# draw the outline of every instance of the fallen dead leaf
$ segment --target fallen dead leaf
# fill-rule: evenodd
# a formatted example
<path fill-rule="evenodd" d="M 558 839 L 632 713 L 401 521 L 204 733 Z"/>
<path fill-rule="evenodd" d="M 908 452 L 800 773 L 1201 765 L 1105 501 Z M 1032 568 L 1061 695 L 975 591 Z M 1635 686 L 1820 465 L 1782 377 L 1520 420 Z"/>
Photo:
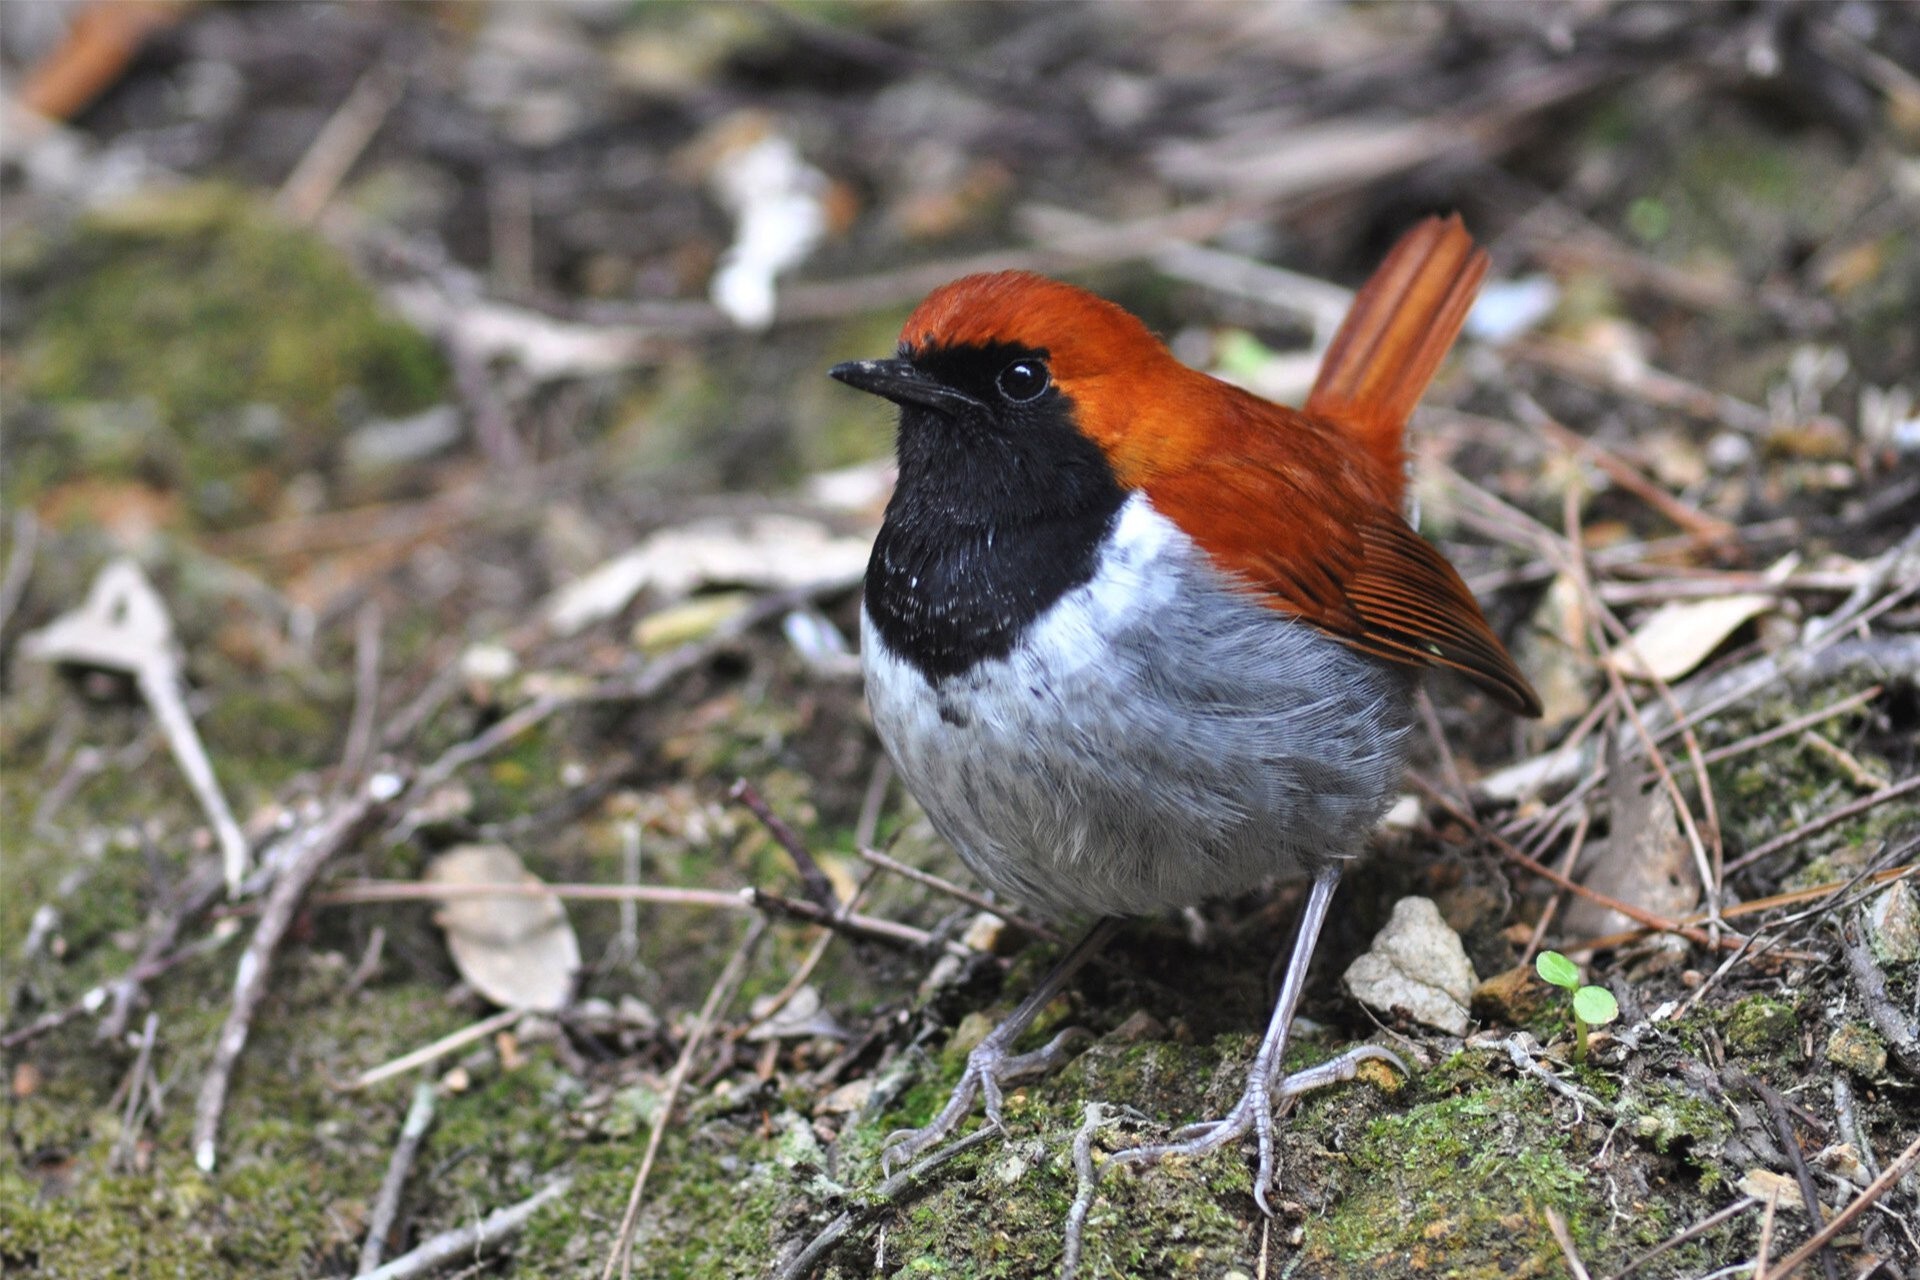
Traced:
<path fill-rule="evenodd" d="M 543 610 L 554 631 L 568 636 L 620 612 L 640 591 L 651 590 L 664 600 L 679 600 L 702 586 L 725 585 L 778 590 L 844 581 L 850 586 L 863 575 L 872 544 L 868 538 L 837 536 L 819 522 L 783 515 L 762 515 L 739 520 L 710 520 L 662 531 L 553 593 Z"/>
<path fill-rule="evenodd" d="M 1616 649 L 1609 659 L 1621 675 L 1631 679 L 1673 681 L 1691 672 L 1744 623 L 1766 611 L 1773 603 L 1772 595 L 1749 593 L 1703 600 L 1670 603 L 1653 612 L 1634 632 L 1630 641 Z"/>
<path fill-rule="evenodd" d="M 1635 770 L 1624 760 L 1616 738 L 1610 742 L 1608 784 L 1611 831 L 1607 839 L 1593 843 L 1581 863 L 1591 870 L 1581 878 L 1589 888 L 1671 919 L 1693 909 L 1700 897 L 1700 882 L 1690 847 L 1682 832 L 1670 794 L 1660 784 L 1643 791 L 1635 780 Z M 1570 933 L 1586 936 L 1603 935 L 1634 928 L 1636 924 L 1621 913 L 1579 897 L 1569 905 L 1564 923 Z"/>
<path fill-rule="evenodd" d="M 561 902 L 551 894 L 532 896 L 465 896 L 446 899 L 434 918 L 447 934 L 449 950 L 460 975 L 482 995 L 505 1008 L 555 1012 L 567 1005 L 581 961 L 578 941 Z M 511 849 L 499 844 L 459 845 L 436 858 L 424 877 L 431 884 L 450 886 L 481 884 L 540 884 Z"/>
<path fill-rule="evenodd" d="M 1805 1210 L 1805 1202 L 1798 1185 L 1792 1177 L 1762 1168 L 1755 1168 L 1748 1171 L 1737 1184 L 1737 1188 L 1742 1192 L 1764 1202 L 1776 1196 L 1778 1207 L 1784 1209 Z"/>

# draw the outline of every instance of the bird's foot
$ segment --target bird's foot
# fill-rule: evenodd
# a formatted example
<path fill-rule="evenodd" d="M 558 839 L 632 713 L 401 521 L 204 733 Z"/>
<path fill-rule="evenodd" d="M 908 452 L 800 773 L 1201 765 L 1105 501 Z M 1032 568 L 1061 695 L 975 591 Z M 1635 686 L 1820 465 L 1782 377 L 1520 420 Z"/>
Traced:
<path fill-rule="evenodd" d="M 984 1095 L 984 1110 L 989 1125 L 1005 1133 L 1003 1085 L 1040 1076 L 1064 1065 L 1070 1058 L 1070 1046 L 1093 1037 L 1081 1027 L 1063 1030 L 1041 1048 L 1017 1055 L 1010 1052 L 1011 1042 L 1024 1026 L 1014 1026 L 1012 1018 L 995 1030 L 968 1054 L 966 1069 L 944 1108 L 923 1128 L 897 1131 L 889 1135 L 882 1156 L 883 1166 L 889 1170 L 909 1162 L 951 1132 L 969 1114 L 976 1096 Z"/>
<path fill-rule="evenodd" d="M 1255 1200 L 1264 1214 L 1274 1216 L 1266 1195 L 1275 1171 L 1275 1108 L 1290 1099 L 1319 1088 L 1355 1079 L 1360 1062 L 1371 1060 L 1387 1061 L 1403 1074 L 1410 1074 L 1404 1062 L 1388 1049 L 1365 1044 L 1328 1061 L 1274 1081 L 1271 1065 L 1257 1058 L 1238 1103 L 1222 1118 L 1181 1127 L 1168 1143 L 1143 1145 L 1116 1152 L 1112 1160 L 1147 1164 L 1170 1156 L 1194 1157 L 1208 1153 L 1253 1132 L 1258 1142 L 1259 1165 L 1254 1187 Z"/>

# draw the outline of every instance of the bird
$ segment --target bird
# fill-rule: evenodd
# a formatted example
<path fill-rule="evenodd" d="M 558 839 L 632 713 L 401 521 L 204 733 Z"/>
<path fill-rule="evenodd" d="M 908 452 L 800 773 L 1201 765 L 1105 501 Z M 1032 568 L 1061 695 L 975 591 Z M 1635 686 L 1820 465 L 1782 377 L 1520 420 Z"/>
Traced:
<path fill-rule="evenodd" d="M 1284 1098 L 1352 1076 L 1359 1062 L 1393 1054 L 1366 1044 L 1306 1072 L 1279 1074 L 1289 1029 L 1339 877 L 1400 789 L 1421 675 L 1436 666 L 1458 672 L 1514 714 L 1538 716 L 1541 703 L 1453 566 L 1406 522 L 1405 425 L 1459 331 L 1489 263 L 1457 214 L 1410 227 L 1354 298 L 1301 408 L 1284 407 L 1182 364 L 1139 318 L 1072 284 L 1017 270 L 970 275 L 937 288 L 907 318 L 894 356 L 835 364 L 831 377 L 898 405 L 897 479 L 865 572 L 860 631 L 866 700 L 882 747 L 934 827 L 993 892 L 1048 919 L 1091 923 L 1031 994 L 974 1049 L 947 1106 L 925 1127 L 890 1136 L 887 1161 L 908 1161 L 962 1123 L 981 1094 L 988 1122 L 1004 1131 L 1002 1087 L 1064 1063 L 1069 1032 L 1037 1051 L 1012 1052 L 1020 1034 L 1127 917 L 1167 913 L 1304 873 L 1312 881 L 1281 990 L 1239 1102 L 1225 1115 L 1115 1156 L 1124 1162 L 1206 1152 L 1254 1133 L 1260 1153 L 1255 1195 L 1264 1211 L 1274 1172 L 1275 1108 Z"/>

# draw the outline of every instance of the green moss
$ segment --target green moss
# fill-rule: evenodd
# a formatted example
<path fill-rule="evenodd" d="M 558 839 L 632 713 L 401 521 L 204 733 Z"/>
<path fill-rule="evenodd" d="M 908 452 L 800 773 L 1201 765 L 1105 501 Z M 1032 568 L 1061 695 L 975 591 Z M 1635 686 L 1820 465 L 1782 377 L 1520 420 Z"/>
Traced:
<path fill-rule="evenodd" d="M 1503 1080 L 1466 1093 L 1441 1095 L 1404 1113 L 1381 1115 L 1369 1122 L 1342 1162 L 1344 1190 L 1327 1218 L 1308 1220 L 1305 1247 L 1308 1260 L 1375 1267 L 1397 1262 L 1412 1270 L 1464 1277 L 1556 1274 L 1564 1259 L 1543 1217 L 1548 1206 L 1564 1215 L 1576 1241 L 1591 1249 L 1604 1213 L 1567 1136 L 1560 1132 L 1534 1086 Z M 1435 1082 L 1422 1080 L 1423 1092 Z"/>
<path fill-rule="evenodd" d="M 439 399 L 446 379 L 442 362 L 426 338 L 387 313 L 345 260 L 317 236 L 281 222 L 266 206 L 228 187 L 201 185 L 138 197 L 88 220 L 45 268 L 23 272 L 16 294 L 33 320 L 10 383 L 19 396 L 52 412 L 15 444 L 27 477 L 37 488 L 81 476 L 139 476 L 178 488 L 200 518 L 219 524 L 270 512 L 282 480 L 328 459 L 348 418 L 414 413 Z M 9 483 L 9 498 L 29 496 Z"/>
<path fill-rule="evenodd" d="M 344 730 L 344 710 L 312 701 L 270 677 L 250 688 L 236 681 L 225 683 L 200 722 L 200 731 L 231 802 L 241 813 L 266 800 L 300 771 L 329 763 L 329 753 L 337 753 Z"/>
<path fill-rule="evenodd" d="M 807 1122 L 790 1113 L 773 1118 L 766 1135 L 737 1124 L 715 1121 L 692 1130 L 678 1129 L 663 1142 L 662 1167 L 673 1172 L 657 1183 L 643 1214 L 635 1255 L 635 1273 L 670 1280 L 717 1280 L 763 1276 L 780 1225 L 797 1207 L 793 1202 L 796 1187 L 814 1167 L 803 1153 L 808 1145 L 794 1136 Z M 622 1185 L 619 1198 L 602 1203 L 618 1204 L 627 1189 Z M 630 1180 L 635 1147 L 628 1151 Z"/>
<path fill-rule="evenodd" d="M 1712 1167 L 1719 1143 L 1732 1133 L 1733 1120 L 1723 1103 L 1691 1093 L 1676 1085 L 1652 1082 L 1626 1095 L 1621 1111 L 1630 1116 L 1634 1135 L 1660 1152 L 1696 1156 L 1699 1167 Z"/>
<path fill-rule="evenodd" d="M 1885 1072 L 1888 1061 L 1888 1052 L 1882 1039 L 1870 1028 L 1854 1023 L 1848 1023 L 1835 1028 L 1828 1040 L 1825 1053 L 1828 1061 L 1839 1067 L 1865 1078 L 1877 1078 Z"/>
<path fill-rule="evenodd" d="M 405 1083 L 363 1093 L 341 1093 L 328 1083 L 447 1031 L 464 1018 L 427 987 L 401 985 L 343 1003 L 337 999 L 342 967 L 286 956 L 238 1070 L 221 1128 L 219 1169 L 209 1178 L 193 1168 L 188 1153 L 192 1105 L 170 1105 L 146 1131 L 132 1173 L 109 1163 L 121 1118 L 108 1104 L 133 1057 L 127 1046 L 91 1044 L 91 1028 L 78 1023 L 35 1042 L 26 1059 L 42 1065 L 42 1082 L 29 1096 L 11 1099 L 9 1121 L 40 1177 L 38 1184 L 11 1161 L 0 1167 L 0 1264 L 47 1276 L 184 1275 L 213 1278 L 332 1273 L 347 1270 L 358 1245 L 357 1232 L 404 1105 Z M 155 989 L 160 1031 L 153 1067 L 164 1080 L 194 1079 L 224 1016 L 230 963 L 177 970 Z M 485 1186 L 483 1201 L 462 1177 L 463 1162 L 445 1162 L 423 1201 L 428 1213 L 448 1195 L 455 1215 L 472 1203 L 504 1203 L 517 1183 L 504 1177 Z M 542 1130 L 528 1119 L 547 1113 L 533 1108 L 494 1135 Z"/>
<path fill-rule="evenodd" d="M 1793 1004 L 1760 994 L 1753 994 L 1742 998 L 1724 1014 L 1723 1024 L 1728 1043 L 1733 1048 L 1750 1052 L 1757 1052 L 1791 1043 L 1798 1026 L 1797 1010 Z"/>

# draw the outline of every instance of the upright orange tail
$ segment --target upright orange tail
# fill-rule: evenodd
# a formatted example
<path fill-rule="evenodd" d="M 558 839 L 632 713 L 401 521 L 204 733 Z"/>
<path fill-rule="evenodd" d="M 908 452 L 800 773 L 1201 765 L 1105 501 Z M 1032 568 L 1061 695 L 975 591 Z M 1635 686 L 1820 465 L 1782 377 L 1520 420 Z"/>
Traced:
<path fill-rule="evenodd" d="M 1344 427 L 1378 464 L 1397 502 L 1404 484 L 1404 427 L 1413 410 L 1459 332 L 1489 263 L 1486 253 L 1477 248 L 1458 215 L 1429 218 L 1407 231 L 1359 293 L 1328 349 L 1304 411 Z"/>

